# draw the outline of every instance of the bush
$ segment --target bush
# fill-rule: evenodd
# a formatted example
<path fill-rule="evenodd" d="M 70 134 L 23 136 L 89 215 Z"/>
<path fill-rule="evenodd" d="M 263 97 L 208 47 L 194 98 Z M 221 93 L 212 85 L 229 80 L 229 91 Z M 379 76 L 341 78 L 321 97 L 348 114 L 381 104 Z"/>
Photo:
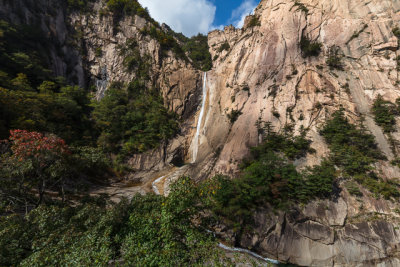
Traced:
<path fill-rule="evenodd" d="M 375 174 L 375 173 L 372 172 L 364 175 L 356 175 L 354 178 L 358 183 L 362 185 L 366 188 L 377 197 L 382 196 L 386 199 L 394 198 L 398 199 L 400 197 L 399 186 L 399 185 L 394 183 L 390 181 L 384 181 Z"/>
<path fill-rule="evenodd" d="M 398 185 L 388 181 L 384 181 L 375 174 L 372 164 L 379 160 L 383 160 L 387 158 L 379 151 L 373 135 L 369 134 L 362 126 L 358 128 L 352 124 L 345 118 L 343 110 L 339 110 L 333 114 L 333 118 L 328 121 L 320 132 L 328 144 L 331 150 L 331 159 L 335 164 L 343 170 L 345 175 L 353 177 L 355 181 L 362 185 L 377 196 L 382 196 L 387 199 L 393 197 L 398 198 L 400 194 L 398 190 Z M 349 188 L 353 193 L 357 194 L 354 188 Z"/>
<path fill-rule="evenodd" d="M 332 118 L 328 121 L 320 132 L 330 147 L 331 151 L 331 159 L 337 166 L 342 167 L 345 172 L 349 175 L 362 174 L 371 170 L 371 164 L 381 159 L 385 159 L 385 157 L 378 148 L 373 135 L 366 132 L 365 128 L 361 127 L 357 127 L 349 122 L 347 118 L 345 118 L 343 110 L 339 110 L 333 114 Z"/>
<path fill-rule="evenodd" d="M 103 54 L 102 48 L 101 47 L 97 47 L 99 48 L 96 48 L 95 52 L 95 56 L 97 57 L 101 57 Z"/>
<path fill-rule="evenodd" d="M 297 0 L 295 0 L 294 6 L 292 7 L 297 7 L 297 10 L 299 10 L 303 12 L 307 15 L 308 15 L 309 9 L 302 3 Z"/>
<path fill-rule="evenodd" d="M 280 134 L 276 133 L 267 125 L 266 127 L 261 127 L 260 131 L 263 133 L 267 131 L 267 135 L 264 139 L 262 144 L 252 149 L 252 153 L 256 158 L 261 154 L 266 152 L 270 150 L 276 153 L 283 153 L 288 159 L 293 160 L 306 156 L 307 153 L 313 153 L 316 151 L 310 147 L 311 142 L 312 141 L 306 138 L 306 133 L 304 130 L 299 136 L 295 136 L 291 133 Z"/>
<path fill-rule="evenodd" d="M 359 188 L 359 186 L 353 181 L 348 181 L 345 186 L 346 186 L 347 189 L 350 194 L 358 197 L 362 197 L 363 195 Z"/>
<path fill-rule="evenodd" d="M 400 28 L 396 26 L 396 27 L 393 28 L 392 31 L 394 35 L 398 38 L 400 38 Z"/>
<path fill-rule="evenodd" d="M 332 69 L 344 70 L 343 69 L 343 65 L 342 60 L 343 56 L 342 56 L 340 48 L 336 46 L 332 46 L 329 48 L 328 55 L 328 56 L 326 60 L 327 65 Z"/>
<path fill-rule="evenodd" d="M 258 16 L 252 15 L 250 20 L 247 25 L 247 28 L 252 28 L 257 26 L 261 26 L 261 24 L 260 20 Z"/>
<path fill-rule="evenodd" d="M 241 114 L 242 116 L 242 112 L 238 110 L 231 110 L 231 112 L 227 114 L 227 116 L 231 124 L 234 124 L 239 117 Z"/>
<path fill-rule="evenodd" d="M 87 12 L 91 10 L 90 9 L 89 4 L 95 1 L 93 0 L 69 0 L 67 1 L 68 7 L 71 11 Z"/>
<path fill-rule="evenodd" d="M 143 8 L 138 1 L 134 0 L 107 0 L 106 4 L 107 4 L 108 9 L 114 13 L 117 17 L 124 15 L 132 16 L 137 15 L 141 17 L 154 24 L 156 23 L 151 17 L 148 12 L 147 8 Z"/>
<path fill-rule="evenodd" d="M 395 105 L 392 103 L 388 101 L 383 100 L 382 96 L 378 95 L 373 104 L 372 110 L 374 117 L 375 122 L 381 127 L 382 127 L 385 133 L 395 132 L 396 120 L 396 116 L 398 115 L 398 111 Z"/>
<path fill-rule="evenodd" d="M 314 56 L 315 57 L 319 56 L 319 55 L 321 51 L 322 44 L 316 41 L 312 41 L 307 37 L 303 35 L 301 38 L 300 43 L 300 48 L 302 52 L 302 56 L 305 58 Z"/>
<path fill-rule="evenodd" d="M 186 52 L 196 68 L 201 70 L 203 71 L 207 71 L 211 69 L 212 67 L 212 60 L 211 55 L 209 51 L 208 41 L 208 37 L 204 35 L 200 34 L 196 35 L 198 36 L 194 36 L 189 39 L 186 40 L 183 46 L 183 50 Z"/>
<path fill-rule="evenodd" d="M 229 43 L 227 41 L 225 42 L 219 47 L 218 52 L 220 53 L 226 50 L 227 51 L 229 51 L 230 47 Z"/>

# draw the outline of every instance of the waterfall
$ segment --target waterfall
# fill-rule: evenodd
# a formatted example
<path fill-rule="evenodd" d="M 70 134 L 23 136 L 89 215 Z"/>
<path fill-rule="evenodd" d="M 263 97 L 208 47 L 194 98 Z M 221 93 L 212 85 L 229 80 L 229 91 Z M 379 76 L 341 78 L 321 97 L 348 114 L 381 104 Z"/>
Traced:
<path fill-rule="evenodd" d="M 275 265 L 279 265 L 280 264 L 279 261 L 267 258 L 262 257 L 262 256 L 255 253 L 249 250 L 244 249 L 240 248 L 235 248 L 229 247 L 221 243 L 219 243 L 219 247 L 227 251 L 233 252 L 237 252 L 246 254 L 250 255 L 250 256 L 265 262 L 270 263 Z"/>
<path fill-rule="evenodd" d="M 192 146 L 192 163 L 194 163 L 196 162 L 199 144 L 200 129 L 201 127 L 204 114 L 205 107 L 207 94 L 207 85 L 206 87 L 207 79 L 207 74 L 208 73 L 204 72 L 203 79 L 203 87 L 202 92 L 203 94 L 202 99 L 202 103 L 200 112 L 197 124 L 196 133 L 194 137 L 193 143 Z"/>
<path fill-rule="evenodd" d="M 160 191 L 158 189 L 158 184 L 161 180 L 165 178 L 165 176 L 161 176 L 152 183 L 152 188 L 155 194 L 160 195 Z"/>
<path fill-rule="evenodd" d="M 101 68 L 100 73 L 100 77 L 95 79 L 96 87 L 97 91 L 96 92 L 96 98 L 97 100 L 101 100 L 103 98 L 108 85 L 109 79 L 107 71 L 107 69 L 105 66 Z"/>

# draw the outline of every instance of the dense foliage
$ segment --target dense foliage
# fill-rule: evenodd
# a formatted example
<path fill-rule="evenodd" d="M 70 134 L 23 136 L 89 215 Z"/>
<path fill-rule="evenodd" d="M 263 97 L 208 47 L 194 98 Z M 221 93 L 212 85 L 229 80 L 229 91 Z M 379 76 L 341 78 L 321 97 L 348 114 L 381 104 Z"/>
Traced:
<path fill-rule="evenodd" d="M 324 137 L 330 148 L 331 152 L 330 158 L 335 165 L 341 168 L 345 177 L 352 178 L 377 196 L 382 196 L 388 199 L 392 197 L 400 197 L 398 185 L 387 181 L 383 181 L 374 171 L 373 164 L 380 160 L 385 160 L 386 158 L 378 148 L 373 135 L 367 132 L 361 123 L 358 127 L 347 120 L 342 109 L 333 114 L 332 118 L 326 123 L 320 133 Z"/>
<path fill-rule="evenodd" d="M 89 116 L 91 109 L 88 105 L 90 101 L 88 94 L 82 89 L 72 86 L 66 86 L 62 78 L 53 77 L 52 73 L 48 68 L 47 52 L 45 48 L 49 46 L 48 41 L 40 31 L 23 25 L 16 26 L 0 20 L 0 68 L 0 140 L 8 137 L 10 129 L 24 129 L 34 131 L 55 133 L 69 143 L 90 143 L 93 133 Z"/>
<path fill-rule="evenodd" d="M 95 0 L 67 0 L 67 3 L 69 10 L 73 11 L 86 12 L 91 11 L 89 3 L 95 2 Z"/>
<path fill-rule="evenodd" d="M 146 83 L 149 79 L 149 62 L 147 58 L 140 55 L 134 42 L 129 39 L 125 47 L 121 47 L 121 52 L 125 57 L 124 63 L 128 71 L 137 72 L 137 78 L 128 85 L 114 85 L 100 102 L 94 101 L 91 96 L 85 89 L 67 84 L 64 78 L 55 77 L 50 69 L 51 62 L 48 57 L 48 50 L 57 48 L 56 42 L 49 39 L 40 31 L 40 27 L 33 27 L 25 25 L 14 25 L 0 20 L 0 140 L 8 139 L 11 131 L 11 138 L 8 143 L 0 143 L 0 213 L 18 211 L 27 211 L 41 203 L 49 203 L 55 198 L 64 199 L 66 195 L 84 190 L 90 181 L 101 179 L 104 181 L 110 174 L 110 157 L 122 159 L 109 154 L 123 154 L 141 152 L 160 145 L 175 133 L 178 126 L 177 117 L 163 106 L 163 100 L 156 89 L 147 89 Z M 34 137 L 42 149 L 48 140 L 63 140 L 70 153 L 60 155 L 44 152 L 37 158 L 33 152 L 20 160 L 15 149 L 15 129 L 21 129 L 27 140 Z M 68 4 L 70 8 L 78 10 L 87 6 L 87 2 L 70 0 Z"/>
<path fill-rule="evenodd" d="M 151 18 L 147 9 L 142 7 L 138 1 L 134 0 L 106 0 L 106 4 L 109 10 L 113 12 L 115 16 L 119 16 L 125 15 L 132 16 L 137 15 L 153 23 L 157 23 Z"/>
<path fill-rule="evenodd" d="M 261 26 L 260 18 L 258 16 L 252 15 L 250 19 L 250 20 L 246 26 L 249 28 L 255 27 L 257 26 Z"/>
<path fill-rule="evenodd" d="M 331 158 L 335 165 L 342 167 L 345 172 L 349 175 L 363 174 L 371 170 L 371 164 L 380 159 L 385 159 L 385 158 L 378 148 L 373 135 L 366 132 L 366 130 L 361 124 L 359 128 L 352 124 L 351 124 L 345 116 L 343 110 L 339 110 L 333 114 L 332 119 L 329 120 L 320 132 L 323 137 L 324 137 L 330 148 L 332 153 Z"/>
<path fill-rule="evenodd" d="M 192 61 L 195 67 L 204 71 L 209 71 L 212 67 L 212 60 L 211 55 L 209 51 L 208 41 L 208 37 L 205 35 L 199 34 L 185 40 L 183 46 L 183 50 L 187 53 L 189 57 Z"/>
<path fill-rule="evenodd" d="M 232 265 L 219 254 L 214 237 L 203 228 L 204 224 L 198 214 L 203 207 L 200 189 L 188 178 L 181 178 L 171 187 L 171 194 L 167 197 L 157 196 L 153 194 L 143 196 L 137 195 L 130 201 L 125 201 L 106 209 L 107 201 L 103 199 L 89 199 L 73 207 L 55 205 L 49 206 L 42 206 L 34 210 L 27 216 L 12 215 L 0 218 L 0 266 L 16 265 L 25 266 L 108 266 L 113 262 L 121 266 L 203 266 L 207 265 L 228 266 Z"/>
<path fill-rule="evenodd" d="M 319 55 L 321 51 L 322 44 L 316 41 L 313 41 L 306 36 L 302 35 L 299 46 L 301 50 L 303 58 L 315 56 L 313 57 L 319 56 Z"/>
<path fill-rule="evenodd" d="M 0 88 L 0 110 L 1 114 L 0 123 L 0 138 L 7 138 L 9 129 L 24 129 L 33 131 L 48 132 L 54 133 L 64 139 L 69 143 L 80 144 L 90 144 L 94 134 L 92 123 L 89 118 L 91 109 L 88 104 L 90 103 L 89 97 L 85 91 L 78 87 L 67 86 L 61 87 L 54 82 L 46 81 L 40 85 L 36 91 L 29 91 L 23 90 L 22 84 L 20 89 L 15 89 L 14 85 L 10 89 Z"/>
<path fill-rule="evenodd" d="M 383 128 L 384 132 L 388 133 L 396 131 L 395 130 L 396 120 L 396 116 L 400 115 L 399 114 L 399 110 L 397 106 L 394 104 L 388 101 L 383 100 L 382 96 L 380 94 L 375 100 L 373 104 L 372 110 L 374 117 L 375 121 L 379 126 Z"/>
<path fill-rule="evenodd" d="M 115 83 L 107 90 L 103 99 L 99 102 L 94 103 L 93 117 L 96 121 L 96 125 L 101 132 L 98 142 L 101 147 L 107 151 L 114 152 L 132 153 L 143 152 L 147 150 L 158 146 L 174 135 L 178 128 L 177 118 L 175 114 L 167 110 L 163 105 L 163 100 L 156 92 L 151 90 L 141 91 L 135 91 L 136 87 L 130 87 L 126 88 L 121 84 Z"/>
<path fill-rule="evenodd" d="M 11 86 L 15 86 L 23 90 L 30 91 L 40 85 L 43 81 L 52 79 L 52 73 L 48 68 L 49 60 L 47 54 L 46 48 L 48 48 L 50 40 L 42 33 L 38 27 L 26 25 L 13 25 L 3 20 L 0 20 L 0 87 L 10 88 Z"/>

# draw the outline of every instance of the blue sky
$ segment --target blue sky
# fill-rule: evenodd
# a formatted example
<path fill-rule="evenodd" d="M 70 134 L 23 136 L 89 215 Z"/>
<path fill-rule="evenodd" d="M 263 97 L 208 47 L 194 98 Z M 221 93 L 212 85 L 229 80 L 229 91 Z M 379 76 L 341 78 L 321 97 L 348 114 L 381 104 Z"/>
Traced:
<path fill-rule="evenodd" d="M 220 29 L 224 26 L 232 24 L 236 27 L 242 27 L 245 16 L 252 12 L 259 2 L 259 0 L 138 0 L 143 6 L 148 8 L 151 16 L 159 22 L 168 24 L 171 28 L 177 32 L 181 32 L 188 36 L 196 35 L 198 32 L 205 34 L 214 29 Z"/>
<path fill-rule="evenodd" d="M 235 22 L 234 19 L 238 20 L 239 19 L 238 14 L 232 14 L 233 11 L 238 11 L 239 15 L 246 14 L 247 14 L 246 10 L 240 9 L 240 7 L 243 3 L 247 3 L 254 8 L 257 3 L 257 1 L 253 1 L 233 0 L 212 0 L 214 1 L 210 1 L 216 6 L 216 15 L 214 21 L 214 25 L 228 25 Z"/>

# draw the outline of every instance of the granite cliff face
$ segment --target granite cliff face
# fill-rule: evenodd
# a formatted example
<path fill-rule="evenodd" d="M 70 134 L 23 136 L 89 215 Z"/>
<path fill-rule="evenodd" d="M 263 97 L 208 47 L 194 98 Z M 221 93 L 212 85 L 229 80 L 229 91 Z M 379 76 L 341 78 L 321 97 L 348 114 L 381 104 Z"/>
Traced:
<path fill-rule="evenodd" d="M 322 158 L 328 155 L 329 150 L 318 130 L 334 111 L 342 107 L 351 121 L 358 121 L 361 117 L 365 118 L 364 125 L 375 137 L 379 147 L 389 160 L 379 162 L 375 167 L 384 179 L 396 181 L 400 174 L 400 170 L 388 163 L 397 156 L 399 136 L 396 131 L 390 139 L 374 121 L 370 111 L 374 100 L 379 94 L 392 103 L 400 96 L 397 66 L 398 40 L 392 31 L 399 23 L 400 1 L 354 1 L 342 0 L 312 1 L 266 0 L 260 2 L 253 17 L 248 17 L 243 30 L 225 26 L 224 31 L 214 31 L 209 34 L 209 43 L 212 55 L 215 60 L 213 69 L 207 73 L 208 94 L 200 139 L 200 146 L 193 174 L 202 177 L 219 173 L 235 176 L 238 171 L 238 163 L 248 155 L 250 146 L 255 146 L 261 141 L 256 126 L 257 120 L 270 121 L 277 131 L 290 122 L 298 133 L 302 127 L 309 129 L 308 134 L 316 153 L 296 162 L 298 168 L 319 163 Z M 349 194 L 339 180 L 341 191 L 335 200 L 314 202 L 277 215 L 264 207 L 254 215 L 254 230 L 233 239 L 242 246 L 283 261 L 305 266 L 399 266 L 400 239 L 398 203 L 376 199 L 366 191 L 363 197 L 357 199 Z M 317 57 L 303 58 L 299 44 L 303 35 L 322 44 L 322 54 Z M 343 70 L 332 70 L 325 64 L 329 49 L 334 46 L 339 47 L 342 54 Z M 227 115 L 233 111 L 240 111 L 240 116 L 231 124 Z M 254 17 L 258 18 L 259 24 L 251 24 Z M 230 236 L 222 229 L 221 234 Z"/>
<path fill-rule="evenodd" d="M 237 162 L 247 155 L 248 147 L 258 145 L 259 139 L 255 122 L 260 118 L 265 121 L 270 121 L 276 129 L 280 129 L 287 123 L 293 123 L 297 130 L 302 126 L 311 128 L 309 134 L 317 151 L 316 155 L 308 158 L 306 164 L 317 163 L 322 156 L 326 155 L 327 149 L 318 133 L 318 126 L 326 120 L 332 112 L 342 106 L 348 111 L 348 116 L 355 119 L 364 114 L 367 128 L 375 135 L 380 148 L 390 160 L 394 157 L 392 150 L 382 131 L 373 121 L 370 110 L 373 101 L 379 94 L 393 102 L 399 97 L 396 59 L 398 44 L 397 39 L 392 32 L 398 21 L 397 11 L 400 7 L 398 1 L 379 1 L 365 3 L 361 1 L 302 1 L 308 12 L 303 11 L 292 1 L 262 1 L 254 14 L 260 19 L 260 26 L 239 28 L 226 27 L 224 31 L 214 31 L 209 34 L 209 42 L 213 57 L 217 58 L 214 69 L 209 72 L 207 84 L 210 92 L 209 111 L 205 120 L 202 148 L 203 158 L 221 144 L 220 140 L 226 140 L 213 172 L 233 174 L 237 171 Z M 323 43 L 323 55 L 317 57 L 303 58 L 299 45 L 302 35 Z M 329 70 L 325 62 L 330 46 L 339 46 L 344 56 L 344 71 Z M 238 110 L 243 113 L 231 126 L 226 114 L 233 110 Z M 398 170 L 385 166 L 385 174 L 389 177 L 398 177 Z M 221 52 L 219 48 L 226 42 L 230 48 Z"/>

